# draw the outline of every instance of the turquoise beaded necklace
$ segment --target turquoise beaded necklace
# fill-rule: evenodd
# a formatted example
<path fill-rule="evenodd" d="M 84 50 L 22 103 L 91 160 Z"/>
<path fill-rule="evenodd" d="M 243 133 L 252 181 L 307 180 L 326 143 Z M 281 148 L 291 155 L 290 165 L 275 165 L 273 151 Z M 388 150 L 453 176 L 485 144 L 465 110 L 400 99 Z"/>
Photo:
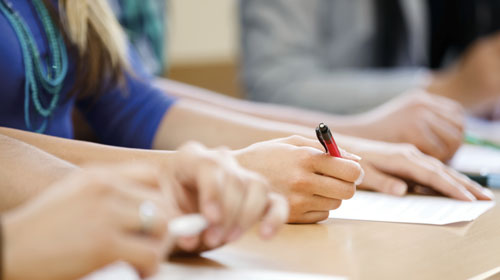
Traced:
<path fill-rule="evenodd" d="M 49 13 L 42 0 L 32 0 L 32 2 L 46 34 L 50 52 L 49 58 L 45 61 L 41 58 L 39 50 L 33 35 L 29 27 L 24 20 L 13 8 L 11 3 L 6 0 L 0 0 L 0 9 L 11 24 L 19 40 L 23 55 L 23 59 L 25 70 L 25 90 L 24 111 L 25 123 L 28 130 L 40 133 L 43 133 L 46 129 L 48 120 L 52 115 L 55 110 L 60 99 L 60 95 L 68 70 L 68 59 L 66 47 L 61 33 L 55 28 Z M 30 103 L 32 103 L 36 111 L 44 120 L 38 128 L 33 128 L 30 116 Z M 51 97 L 48 105 L 44 107 L 40 100 L 40 94 L 47 94 Z"/>

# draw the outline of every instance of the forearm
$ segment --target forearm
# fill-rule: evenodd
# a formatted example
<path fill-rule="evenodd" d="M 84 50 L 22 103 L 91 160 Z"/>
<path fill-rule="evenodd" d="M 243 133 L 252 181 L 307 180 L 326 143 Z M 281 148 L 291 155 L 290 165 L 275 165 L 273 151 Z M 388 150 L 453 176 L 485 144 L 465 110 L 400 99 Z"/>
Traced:
<path fill-rule="evenodd" d="M 357 127 L 363 126 L 363 119 L 356 115 L 346 116 L 330 114 L 319 111 L 310 110 L 289 106 L 260 102 L 243 100 L 217 93 L 201 88 L 168 79 L 159 78 L 155 81 L 155 85 L 170 95 L 199 102 L 222 109 L 249 115 L 273 121 L 283 122 L 296 125 L 300 125 L 308 127 L 314 127 L 320 122 L 327 122 L 336 131 L 347 134 L 352 133 L 356 134 L 359 133 Z"/>
<path fill-rule="evenodd" d="M 75 165 L 79 166 L 91 163 L 111 163 L 127 161 L 135 161 L 164 162 L 168 163 L 167 159 L 174 153 L 170 151 L 157 151 L 138 149 L 124 148 L 81 141 L 50 136 L 13 129 L 0 127 L 0 133 L 19 140 L 34 146 L 46 152 Z"/>
<path fill-rule="evenodd" d="M 17 140 L 0 134 L 0 160 L 2 168 L 0 170 L 0 210 L 1 212 L 19 205 L 40 193 L 52 183 L 72 171 L 76 168 L 73 164 L 69 163 L 32 146 Z"/>
<path fill-rule="evenodd" d="M 219 107 L 188 99 L 182 99 L 177 102 L 169 111 L 164 118 L 156 135 L 154 145 L 154 149 L 174 149 L 178 147 L 183 143 L 190 140 L 198 141 L 209 147 L 217 147 L 223 145 L 233 149 L 242 148 L 257 142 L 271 139 L 284 137 L 296 134 L 308 137 L 314 137 L 314 130 L 310 128 L 298 125 L 268 120 Z"/>

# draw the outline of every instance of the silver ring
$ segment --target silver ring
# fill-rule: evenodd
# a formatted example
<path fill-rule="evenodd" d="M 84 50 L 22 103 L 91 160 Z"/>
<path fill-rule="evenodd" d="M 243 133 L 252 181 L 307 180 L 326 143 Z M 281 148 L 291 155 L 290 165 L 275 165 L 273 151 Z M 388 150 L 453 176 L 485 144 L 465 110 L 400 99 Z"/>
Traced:
<path fill-rule="evenodd" d="M 139 210 L 139 215 L 141 222 L 141 232 L 145 234 L 150 234 L 152 231 L 157 209 L 156 205 L 151 201 L 145 201 L 140 205 Z"/>

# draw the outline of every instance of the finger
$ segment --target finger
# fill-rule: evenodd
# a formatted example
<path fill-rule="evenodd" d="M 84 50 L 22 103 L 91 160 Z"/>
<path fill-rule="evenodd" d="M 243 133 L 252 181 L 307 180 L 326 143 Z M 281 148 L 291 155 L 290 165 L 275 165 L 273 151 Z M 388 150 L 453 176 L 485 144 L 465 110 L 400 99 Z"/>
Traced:
<path fill-rule="evenodd" d="M 420 139 L 417 141 L 419 142 L 417 146 L 420 150 L 426 154 L 435 156 L 440 158 L 444 157 L 444 155 L 448 154 L 446 145 L 434 132 L 430 127 L 430 121 L 426 119 L 422 119 L 418 124 L 421 135 Z"/>
<path fill-rule="evenodd" d="M 111 206 L 114 210 L 114 221 L 119 224 L 122 229 L 135 234 L 143 230 L 143 222 L 140 216 L 140 203 L 134 202 L 135 203 L 124 202 L 120 200 L 115 200 L 116 202 Z M 147 234 L 158 239 L 163 239 L 167 231 L 167 219 L 166 214 L 158 209 L 155 213 L 151 218 L 151 223 L 149 228 Z"/>
<path fill-rule="evenodd" d="M 262 238 L 266 239 L 270 238 L 275 235 L 279 228 L 285 224 L 288 219 L 289 213 L 289 208 L 288 204 L 286 200 L 283 196 L 276 193 L 268 193 L 268 205 L 267 210 L 263 218 L 260 228 L 260 234 Z"/>
<path fill-rule="evenodd" d="M 459 103 L 451 99 L 441 96 L 428 94 L 426 100 L 426 104 L 432 107 L 434 113 L 438 113 L 442 112 L 444 117 L 446 117 L 450 122 L 455 124 L 458 127 L 463 126 L 463 118 L 465 114 L 465 110 L 463 106 Z"/>
<path fill-rule="evenodd" d="M 245 231 L 254 224 L 261 218 L 269 204 L 268 197 L 268 188 L 267 183 L 263 180 L 257 179 L 253 179 L 248 188 L 247 195 L 241 209 L 241 217 L 238 218 L 239 227 Z"/>
<path fill-rule="evenodd" d="M 365 178 L 363 182 L 358 188 L 365 189 L 385 193 L 398 196 L 402 196 L 406 194 L 408 190 L 408 185 L 402 180 L 394 177 L 390 175 L 386 174 L 367 164 L 362 166 L 366 173 Z"/>
<path fill-rule="evenodd" d="M 227 182 L 223 192 L 224 217 L 223 222 L 223 231 L 224 241 L 228 242 L 232 241 L 238 238 L 243 233 L 243 229 L 239 227 L 238 219 L 246 214 L 242 212 L 247 192 L 246 182 L 241 178 L 237 175 L 232 174 L 225 177 Z"/>
<path fill-rule="evenodd" d="M 201 212 L 208 220 L 210 224 L 217 224 L 221 223 L 223 218 L 222 191 L 222 186 L 226 184 L 224 171 L 222 169 L 206 166 L 201 168 L 197 180 L 199 195 L 199 207 Z"/>
<path fill-rule="evenodd" d="M 483 187 L 475 182 L 471 180 L 466 176 L 450 168 L 447 168 L 449 175 L 459 182 L 478 199 L 481 200 L 493 200 L 494 198 L 494 194 L 488 189 Z"/>
<path fill-rule="evenodd" d="M 446 144 L 446 149 L 444 150 L 448 152 L 444 155 L 446 159 L 452 156 L 462 143 L 463 136 L 462 132 L 445 121 L 437 116 L 433 116 L 432 119 L 428 121 L 430 128 L 440 139 L 440 140 Z"/>
<path fill-rule="evenodd" d="M 329 211 L 311 211 L 313 212 L 308 212 L 302 215 L 302 217 L 297 220 L 297 223 L 316 223 L 326 219 L 329 217 Z"/>
<path fill-rule="evenodd" d="M 120 236 L 117 240 L 117 246 L 114 247 L 116 260 L 122 260 L 130 264 L 136 268 L 142 277 L 152 276 L 156 272 L 161 261 L 164 256 L 160 249 L 162 244 L 148 239 L 135 236 Z"/>
<path fill-rule="evenodd" d="M 321 196 L 316 195 L 310 198 L 312 207 L 310 207 L 310 211 L 327 211 L 334 210 L 340 207 L 342 202 L 342 200 L 323 197 Z"/>
<path fill-rule="evenodd" d="M 462 110 L 442 110 L 444 109 L 439 110 L 436 108 L 437 109 L 432 112 L 435 114 L 459 131 L 463 133 L 465 129 L 465 112 Z"/>
<path fill-rule="evenodd" d="M 350 160 L 339 158 L 332 157 L 328 155 L 324 154 L 315 154 L 312 163 L 313 172 L 322 174 L 348 182 L 356 182 L 362 180 L 363 172 L 361 166 L 357 162 Z"/>
<path fill-rule="evenodd" d="M 356 189 L 354 183 L 347 182 L 326 176 L 315 174 L 308 175 L 310 186 L 310 190 L 313 194 L 333 199 L 349 199 L 353 197 Z"/>
<path fill-rule="evenodd" d="M 421 154 L 421 157 L 412 159 L 416 163 L 415 167 L 407 171 L 413 181 L 429 186 L 446 195 L 461 200 L 468 201 L 472 201 L 476 200 L 474 196 L 459 182 L 453 179 L 446 171 L 446 167 L 438 160 Z"/>
<path fill-rule="evenodd" d="M 180 236 L 177 240 L 177 246 L 181 249 L 186 252 L 191 252 L 195 251 L 199 248 L 200 244 L 200 237 L 198 234 L 197 236 L 181 237 Z"/>
<path fill-rule="evenodd" d="M 349 159 L 357 162 L 361 161 L 362 158 L 359 156 L 346 151 L 347 150 L 341 149 L 340 150 L 342 158 Z"/>

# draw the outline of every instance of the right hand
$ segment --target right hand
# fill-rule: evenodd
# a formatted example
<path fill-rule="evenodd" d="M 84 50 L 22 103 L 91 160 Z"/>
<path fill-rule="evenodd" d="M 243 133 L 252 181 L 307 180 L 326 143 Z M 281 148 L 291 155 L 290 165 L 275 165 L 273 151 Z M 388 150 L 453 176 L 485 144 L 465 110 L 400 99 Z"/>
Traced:
<path fill-rule="evenodd" d="M 259 227 L 261 237 L 266 239 L 272 237 L 287 220 L 289 211 L 287 202 L 281 195 L 272 192 L 267 180 L 256 173 L 242 168 L 228 150 L 209 150 L 200 144 L 192 142 L 182 146 L 174 155 L 171 162 L 165 170 L 169 179 L 169 188 L 165 189 L 167 198 L 171 200 L 170 205 L 176 205 L 177 215 L 193 213 L 200 213 L 209 221 L 209 226 L 204 232 L 197 236 L 179 238 L 177 244 L 180 250 L 190 252 L 197 252 L 218 247 L 237 239 L 254 224 L 261 221 Z"/>
<path fill-rule="evenodd" d="M 342 200 L 351 198 L 354 194 L 356 187 L 355 182 L 360 181 L 363 175 L 363 170 L 357 162 L 357 157 L 346 153 L 342 154 L 344 158 L 335 158 L 326 154 L 321 150 L 306 145 L 312 141 L 298 135 L 286 138 L 257 143 L 241 150 L 235 151 L 236 158 L 242 166 L 259 173 L 268 179 L 275 191 L 285 195 L 290 205 L 291 210 L 288 223 L 314 223 L 328 218 L 329 211 L 339 207 Z"/>
<path fill-rule="evenodd" d="M 5 244 L 4 250 L 5 270 L 5 279 L 75 279 L 115 261 L 123 260 L 134 266 L 142 276 L 148 276 L 155 272 L 165 253 L 162 245 L 166 236 L 168 205 L 166 205 L 159 190 L 159 173 L 152 167 L 139 164 L 129 164 L 118 167 L 95 167 L 73 173 L 56 183 L 49 189 L 33 200 L 6 215 L 3 220 Z M 151 201 L 158 207 L 150 234 L 141 234 L 141 222 L 139 214 L 139 207 L 145 201 Z"/>
<path fill-rule="evenodd" d="M 463 139 L 464 127 L 464 112 L 461 106 L 455 101 L 442 97 L 429 94 L 421 90 L 415 89 L 375 109 L 360 116 L 363 121 L 362 133 L 359 135 L 375 140 L 400 143 L 409 143 L 414 145 L 423 152 L 444 161 L 449 160 L 461 145 Z"/>

